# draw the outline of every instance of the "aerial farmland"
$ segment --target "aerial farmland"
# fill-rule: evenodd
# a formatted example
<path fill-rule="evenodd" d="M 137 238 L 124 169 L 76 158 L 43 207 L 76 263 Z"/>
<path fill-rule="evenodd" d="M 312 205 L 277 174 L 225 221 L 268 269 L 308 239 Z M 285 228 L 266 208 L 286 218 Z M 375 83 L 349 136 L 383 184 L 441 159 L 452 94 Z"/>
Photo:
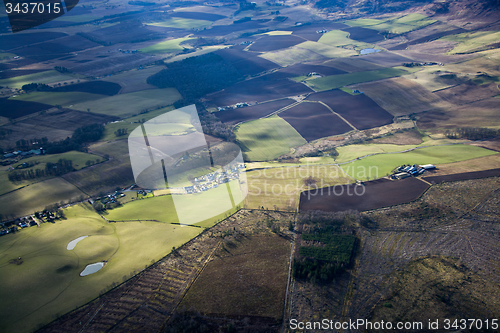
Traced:
<path fill-rule="evenodd" d="M 460 329 L 460 319 L 472 318 L 466 331 L 497 331 L 500 314 L 500 226 L 500 45 L 499 4 L 497 0 L 355 1 L 136 1 L 114 1 L 66 3 L 64 13 L 51 20 L 44 16 L 23 22 L 34 26 L 20 30 L 10 4 L 0 5 L 0 285 L 0 332 L 319 332 L 324 319 L 332 332 L 345 322 L 361 320 L 395 325 L 381 330 L 361 325 L 348 332 L 406 331 L 396 325 L 414 324 L 413 331 L 431 329 L 428 323 L 438 321 L 436 332 Z"/>

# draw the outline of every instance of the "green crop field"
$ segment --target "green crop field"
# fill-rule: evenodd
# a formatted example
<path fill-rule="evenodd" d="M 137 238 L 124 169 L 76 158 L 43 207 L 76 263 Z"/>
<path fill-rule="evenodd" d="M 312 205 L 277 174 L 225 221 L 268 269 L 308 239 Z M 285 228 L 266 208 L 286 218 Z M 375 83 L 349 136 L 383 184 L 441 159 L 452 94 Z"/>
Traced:
<path fill-rule="evenodd" d="M 381 32 L 387 32 L 395 34 L 400 34 L 414 30 L 415 30 L 433 23 L 437 20 L 428 19 L 428 17 L 421 14 L 413 13 L 398 18 L 381 20 L 379 19 L 357 19 L 344 22 L 353 27 L 363 27 L 380 31 Z"/>
<path fill-rule="evenodd" d="M 356 51 L 343 48 L 316 42 L 308 41 L 297 45 L 296 47 L 300 47 L 300 48 L 309 50 L 316 53 L 328 58 L 336 58 L 347 57 L 358 54 Z"/>
<path fill-rule="evenodd" d="M 43 210 L 48 205 L 62 201 L 66 201 L 71 199 L 75 199 L 84 194 L 76 187 L 62 178 L 53 178 L 30 185 L 15 191 L 0 196 L 0 211 L 5 216 L 13 215 L 16 216 L 22 216 Z"/>
<path fill-rule="evenodd" d="M 96 155 L 84 153 L 82 152 L 72 151 L 67 153 L 48 155 L 36 156 L 25 159 L 11 166 L 16 167 L 20 164 L 25 163 L 39 163 L 30 168 L 21 169 L 21 170 L 36 169 L 45 169 L 46 163 L 50 162 L 55 163 L 60 159 L 73 160 L 73 167 L 78 170 L 86 167 L 86 163 L 89 159 L 95 163 L 97 159 L 100 163 L 103 159 Z M 0 195 L 22 187 L 45 179 L 36 178 L 36 179 L 12 183 L 12 182 L 8 180 L 8 171 L 3 169 L 0 173 Z"/>
<path fill-rule="evenodd" d="M 0 52 L 0 60 L 9 59 L 14 57 L 15 55 L 16 54 L 8 53 L 4 53 Z"/>
<path fill-rule="evenodd" d="M 171 18 L 164 21 L 149 24 L 149 25 L 163 27 L 167 27 L 185 29 L 199 29 L 204 28 L 210 26 L 213 22 L 202 20 L 191 19 L 183 18 Z"/>
<path fill-rule="evenodd" d="M 350 39 L 348 34 L 350 33 L 339 30 L 332 30 L 327 33 L 322 35 L 322 37 L 317 42 L 320 43 L 332 46 L 345 46 L 349 45 L 353 46 L 358 49 L 368 48 L 372 48 L 374 45 L 370 44 Z"/>
<path fill-rule="evenodd" d="M 444 164 L 486 156 L 497 154 L 497 152 L 474 146 L 459 144 L 458 145 L 438 146 L 419 149 L 404 153 L 382 154 L 375 155 L 360 159 L 355 161 L 341 166 L 344 171 L 354 178 L 363 180 L 379 178 L 391 173 L 396 167 L 405 164 Z"/>
<path fill-rule="evenodd" d="M 480 32 L 464 33 L 450 36 L 442 37 L 441 40 L 451 41 L 460 43 L 447 53 L 451 54 L 458 54 L 481 50 L 487 46 L 491 44 L 497 43 L 500 39 L 500 31 L 478 31 Z"/>
<path fill-rule="evenodd" d="M 201 220 L 193 225 L 204 227 L 210 227 L 221 220 L 235 212 L 237 207 L 231 206 L 226 185 L 220 185 L 217 187 L 200 193 L 194 194 L 175 195 L 174 199 L 171 195 L 164 195 L 152 198 L 134 200 L 120 207 L 108 211 L 105 215 L 107 219 L 115 221 L 152 220 L 167 223 L 172 223 L 191 224 L 190 221 Z M 238 206 L 243 199 L 238 193 L 238 183 L 232 180 L 229 185 L 235 201 L 235 206 Z M 221 206 L 228 209 L 221 212 Z"/>
<path fill-rule="evenodd" d="M 401 76 L 409 73 L 407 71 L 397 68 L 384 68 L 378 70 L 359 72 L 336 75 L 328 76 L 312 79 L 306 81 L 307 85 L 316 91 L 323 91 L 338 88 L 352 84 L 379 80 L 387 78 Z"/>
<path fill-rule="evenodd" d="M 91 101 L 74 105 L 73 109 L 84 111 L 90 110 L 90 112 L 104 114 L 112 116 L 123 117 L 139 114 L 141 112 L 146 109 L 150 110 L 160 107 L 164 107 L 172 104 L 182 97 L 175 88 L 166 88 L 164 89 L 152 89 L 124 94 L 121 94 L 101 99 L 95 101 Z"/>
<path fill-rule="evenodd" d="M 303 145 L 307 143 L 294 128 L 281 118 L 277 116 L 273 116 L 268 118 L 260 119 L 252 121 L 239 125 L 235 131 L 236 138 L 239 142 L 246 160 L 257 161 L 272 160 L 284 154 L 289 153 L 291 148 Z"/>
<path fill-rule="evenodd" d="M 52 105 L 60 105 L 64 107 L 68 107 L 71 105 L 79 103 L 83 103 L 100 99 L 107 97 L 104 95 L 81 92 L 34 92 L 30 93 L 19 95 L 15 97 L 11 97 L 11 99 L 34 102 L 42 103 Z"/>
<path fill-rule="evenodd" d="M 193 38 L 176 38 L 178 39 L 174 39 L 161 42 L 141 49 L 139 51 L 146 53 L 172 53 L 181 51 L 185 48 L 179 44 L 181 43 L 188 40 L 195 39 Z"/>
<path fill-rule="evenodd" d="M 199 234 L 204 229 L 191 227 L 183 227 L 166 223 L 144 222 L 108 223 L 99 217 L 88 204 L 65 208 L 66 219 L 44 224 L 39 228 L 33 227 L 23 230 L 16 234 L 4 236 L 0 239 L 0 278 L 3 286 L 0 290 L 0 330 L 7 332 L 29 332 L 65 313 L 95 298 L 102 292 L 124 281 L 140 270 L 168 254 L 173 246 L 178 247 Z M 98 262 L 107 260 L 106 264 L 99 272 L 83 277 L 78 276 L 86 265 Z M 66 250 L 68 242 L 82 236 L 89 236 L 79 242 L 73 250 Z M 22 264 L 9 263 L 10 259 L 22 258 Z"/>
<path fill-rule="evenodd" d="M 79 78 L 78 76 L 70 74 L 63 74 L 53 70 L 48 71 L 32 74 L 6 79 L 0 80 L 0 86 L 7 86 L 11 88 L 16 88 L 20 89 L 23 85 L 31 83 L 42 83 L 47 84 L 61 81 L 65 81 L 74 79 L 75 80 Z"/>

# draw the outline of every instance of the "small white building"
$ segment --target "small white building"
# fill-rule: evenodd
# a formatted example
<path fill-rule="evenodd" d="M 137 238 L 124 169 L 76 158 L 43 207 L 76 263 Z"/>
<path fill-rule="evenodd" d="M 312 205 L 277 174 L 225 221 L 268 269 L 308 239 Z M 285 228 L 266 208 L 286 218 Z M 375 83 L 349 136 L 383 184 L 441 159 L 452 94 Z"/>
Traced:
<path fill-rule="evenodd" d="M 436 169 L 436 166 L 431 164 L 427 164 L 425 165 L 421 165 L 420 167 L 426 170 L 431 170 Z"/>

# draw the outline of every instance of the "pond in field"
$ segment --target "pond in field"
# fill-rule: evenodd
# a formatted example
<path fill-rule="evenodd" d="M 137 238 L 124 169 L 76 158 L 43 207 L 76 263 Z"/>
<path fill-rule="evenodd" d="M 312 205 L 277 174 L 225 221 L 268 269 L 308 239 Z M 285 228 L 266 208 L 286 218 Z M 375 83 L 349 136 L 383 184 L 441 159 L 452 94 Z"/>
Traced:
<path fill-rule="evenodd" d="M 68 243 L 67 248 L 67 250 L 72 250 L 76 247 L 77 243 L 89 236 L 82 236 L 78 238 L 73 240 L 72 241 Z"/>
<path fill-rule="evenodd" d="M 378 49 L 370 48 L 364 48 L 366 49 L 362 49 L 360 52 L 361 55 L 373 53 L 379 52 L 382 50 Z"/>
<path fill-rule="evenodd" d="M 86 266 L 84 270 L 80 273 L 80 276 L 84 276 L 92 274 L 97 272 L 104 267 L 104 262 L 97 262 L 99 263 L 90 264 Z"/>

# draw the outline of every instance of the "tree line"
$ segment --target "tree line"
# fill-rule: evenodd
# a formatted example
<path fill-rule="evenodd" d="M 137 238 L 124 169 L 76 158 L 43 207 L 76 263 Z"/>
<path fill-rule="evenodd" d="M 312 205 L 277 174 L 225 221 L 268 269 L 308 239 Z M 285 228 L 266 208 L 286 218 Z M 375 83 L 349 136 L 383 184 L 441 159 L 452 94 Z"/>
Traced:
<path fill-rule="evenodd" d="M 496 137 L 500 135 L 500 130 L 490 129 L 492 128 L 472 127 L 463 127 L 461 128 L 457 128 L 452 130 L 448 129 L 445 132 L 445 136 L 451 139 L 460 139 L 477 140 L 481 140 L 488 139 Z"/>

